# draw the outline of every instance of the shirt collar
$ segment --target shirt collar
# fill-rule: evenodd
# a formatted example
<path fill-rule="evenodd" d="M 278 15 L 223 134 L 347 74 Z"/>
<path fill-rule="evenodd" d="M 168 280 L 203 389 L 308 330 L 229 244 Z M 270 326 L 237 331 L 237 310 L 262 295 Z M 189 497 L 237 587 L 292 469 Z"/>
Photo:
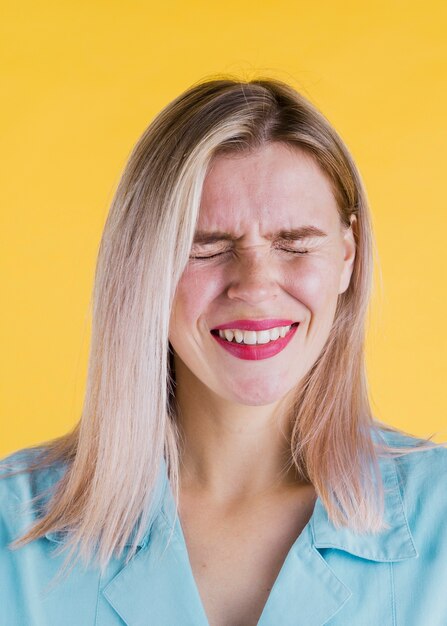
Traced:
<path fill-rule="evenodd" d="M 390 528 L 376 535 L 360 535 L 344 528 L 336 529 L 330 521 L 322 504 L 318 498 L 311 518 L 290 549 L 272 588 L 258 622 L 259 626 L 269 626 L 280 623 L 286 626 L 304 623 L 308 626 L 318 626 L 331 620 L 349 600 L 353 594 L 348 578 L 334 572 L 318 548 L 331 547 L 368 559 L 379 561 L 400 560 L 417 556 L 410 531 L 407 524 L 393 459 L 380 458 L 380 462 L 385 490 L 385 514 Z M 146 622 L 149 615 L 154 624 L 193 624 L 197 626 L 209 626 L 207 618 L 192 571 L 184 536 L 175 508 L 174 500 L 163 463 L 162 480 L 164 490 L 160 508 L 152 526 L 146 549 L 141 549 L 132 560 L 110 580 L 102 590 L 103 597 L 120 616 L 127 626 L 138 626 Z M 173 540 L 167 546 L 166 539 L 173 529 Z"/>
<path fill-rule="evenodd" d="M 390 457 L 379 457 L 379 466 L 382 478 L 384 491 L 384 520 L 388 527 L 376 534 L 372 533 L 358 533 L 347 527 L 337 527 L 329 520 L 327 511 L 318 497 L 311 520 L 311 525 L 314 547 L 319 548 L 332 548 L 344 551 L 365 559 L 385 562 L 402 560 L 419 556 L 408 524 L 398 480 L 396 461 Z M 379 432 L 378 436 L 385 442 L 384 438 Z"/>

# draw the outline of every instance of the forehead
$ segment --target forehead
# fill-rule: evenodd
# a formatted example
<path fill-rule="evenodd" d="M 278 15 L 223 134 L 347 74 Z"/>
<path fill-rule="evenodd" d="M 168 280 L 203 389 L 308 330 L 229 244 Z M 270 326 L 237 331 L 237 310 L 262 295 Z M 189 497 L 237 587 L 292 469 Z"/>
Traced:
<path fill-rule="evenodd" d="M 280 143 L 272 142 L 252 152 L 241 155 L 218 155 L 212 161 L 204 181 L 201 200 L 198 229 L 230 230 L 241 233 L 247 227 L 257 224 L 263 229 L 270 229 L 297 226 L 304 222 L 331 228 L 339 223 L 338 209 L 330 181 L 313 158 L 302 150 Z"/>

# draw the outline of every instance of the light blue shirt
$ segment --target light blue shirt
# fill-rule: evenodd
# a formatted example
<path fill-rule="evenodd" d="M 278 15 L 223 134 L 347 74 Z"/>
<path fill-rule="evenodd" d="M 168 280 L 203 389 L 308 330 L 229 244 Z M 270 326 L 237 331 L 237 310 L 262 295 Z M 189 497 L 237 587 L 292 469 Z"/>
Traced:
<path fill-rule="evenodd" d="M 346 528 L 336 529 L 329 519 L 319 497 L 309 521 L 290 549 L 268 598 L 259 621 L 261 626 L 447 626 L 447 449 L 439 448 L 394 459 L 381 459 L 380 464 L 385 488 L 385 517 L 390 527 L 377 535 L 368 534 L 358 535 Z M 65 554 L 54 558 L 50 553 L 64 538 L 58 533 L 51 533 L 15 551 L 8 550 L 6 545 L 24 531 L 34 519 L 33 514 L 18 516 L 16 506 L 54 483 L 64 469 L 59 467 L 39 471 L 35 477 L 25 474 L 0 480 L 0 625 L 8 626 L 209 626 L 191 568 L 181 527 L 177 518 L 171 541 L 163 554 L 173 521 L 174 503 L 164 464 L 158 483 L 158 496 L 147 532 L 137 553 L 126 566 L 121 559 L 113 559 L 102 579 L 95 568 L 85 569 L 78 563 L 69 578 L 50 590 L 46 588 L 62 563 Z M 25 448 L 6 458 L 17 466 L 25 463 L 30 451 Z M 407 442 L 407 437 L 381 431 L 388 442 Z M 239 555 L 234 555 L 236 573 Z"/>

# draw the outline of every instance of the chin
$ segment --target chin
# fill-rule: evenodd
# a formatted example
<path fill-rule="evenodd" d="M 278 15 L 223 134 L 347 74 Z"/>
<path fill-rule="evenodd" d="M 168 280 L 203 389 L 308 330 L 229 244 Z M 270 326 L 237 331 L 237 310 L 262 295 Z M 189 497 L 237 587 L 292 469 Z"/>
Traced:
<path fill-rule="evenodd" d="M 283 399 L 291 392 L 295 385 L 293 387 L 281 385 L 252 384 L 245 384 L 237 383 L 227 393 L 221 394 L 229 400 L 241 405 L 252 406 L 262 406 L 271 405 L 277 403 Z"/>

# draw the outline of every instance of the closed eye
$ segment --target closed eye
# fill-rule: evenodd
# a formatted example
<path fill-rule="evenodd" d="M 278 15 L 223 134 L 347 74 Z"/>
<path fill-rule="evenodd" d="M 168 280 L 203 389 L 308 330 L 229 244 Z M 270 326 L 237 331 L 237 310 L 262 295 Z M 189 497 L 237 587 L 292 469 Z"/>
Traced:
<path fill-rule="evenodd" d="M 222 252 L 211 255 L 203 256 L 199 256 L 191 255 L 189 259 L 198 260 L 205 260 L 223 256 L 232 252 L 232 250 L 227 250 Z M 300 250 L 296 250 L 284 248 L 277 248 L 277 249 L 290 253 L 297 255 L 304 255 L 310 251 L 306 249 Z"/>

